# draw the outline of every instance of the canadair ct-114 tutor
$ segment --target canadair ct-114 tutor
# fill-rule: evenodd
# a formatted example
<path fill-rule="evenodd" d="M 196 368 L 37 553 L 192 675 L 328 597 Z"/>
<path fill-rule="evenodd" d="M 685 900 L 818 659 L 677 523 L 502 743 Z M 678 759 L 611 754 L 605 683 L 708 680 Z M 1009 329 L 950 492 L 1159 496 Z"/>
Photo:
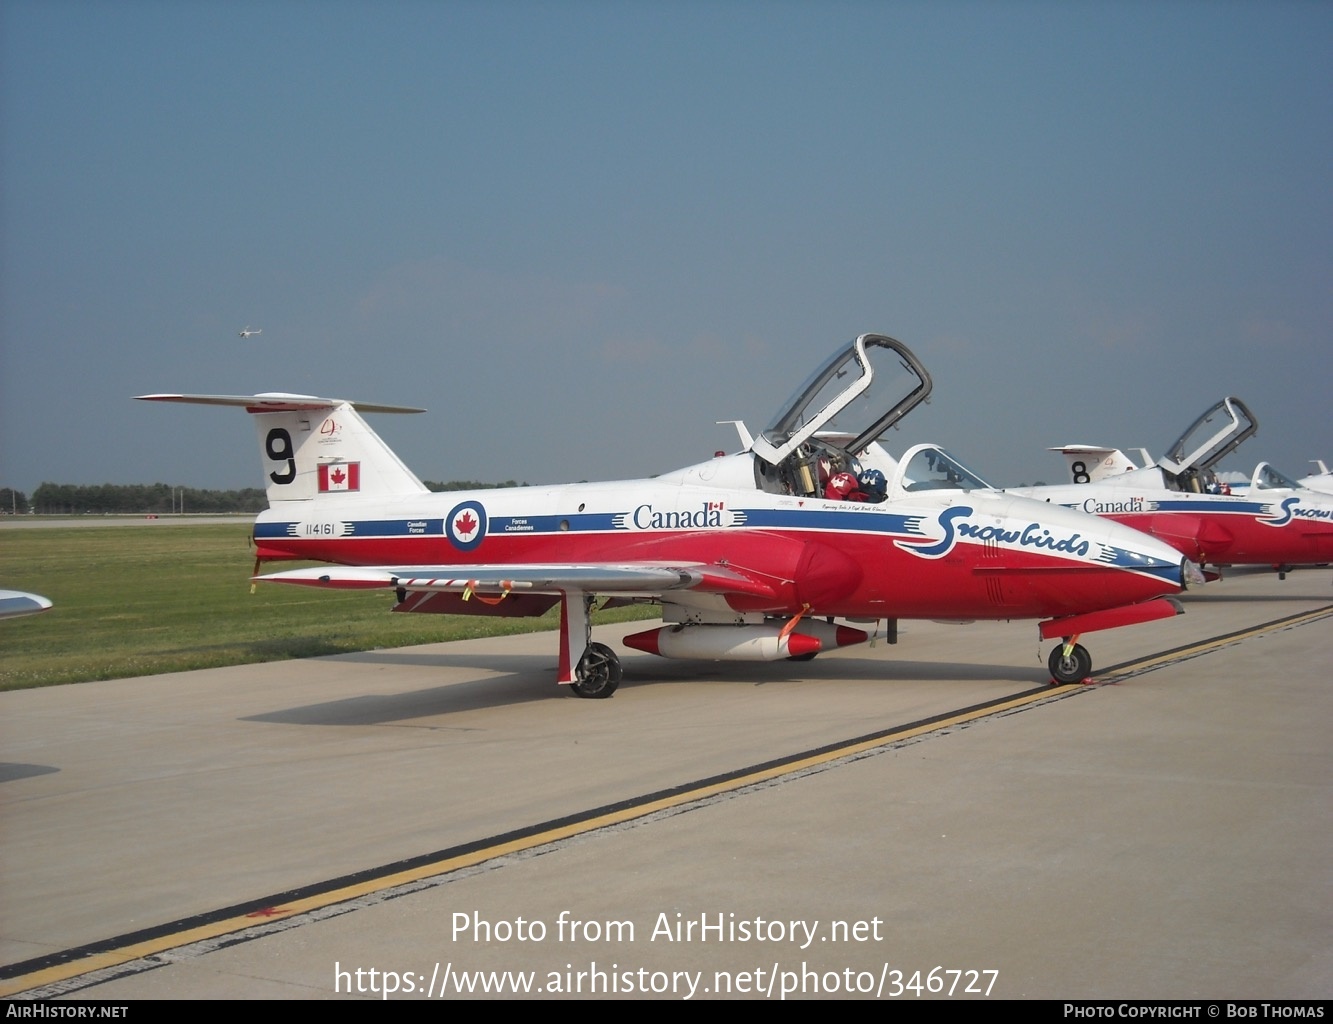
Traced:
<path fill-rule="evenodd" d="M 1092 668 L 1079 634 L 1177 615 L 1176 595 L 1194 567 L 1164 543 L 1110 521 L 995 491 L 938 448 L 920 445 L 895 462 L 876 440 L 931 391 L 931 378 L 906 345 L 868 333 L 836 353 L 806 381 L 776 419 L 741 451 L 650 479 L 432 494 L 367 425 L 360 413 L 422 411 L 300 395 L 146 395 L 144 400 L 236 406 L 255 416 L 270 508 L 255 519 L 254 540 L 260 560 L 305 559 L 334 564 L 256 577 L 263 581 L 332 588 L 387 588 L 396 593 L 395 611 L 534 616 L 560 605 L 558 680 L 583 697 L 608 697 L 622 680 L 621 662 L 611 647 L 592 641 L 590 614 L 595 601 L 661 603 L 664 625 L 623 638 L 627 646 L 671 658 L 766 661 L 801 658 L 869 639 L 866 631 L 831 621 L 885 622 L 889 642 L 896 642 L 898 619 L 977 620 L 1039 619 L 1042 638 L 1062 638 L 1049 660 L 1056 681 L 1081 681 Z"/>
<path fill-rule="evenodd" d="M 1304 488 L 1267 463 L 1259 463 L 1245 492 L 1233 494 L 1214 470 L 1220 460 L 1257 432 L 1257 420 L 1241 400 L 1228 395 L 1202 414 L 1156 463 L 1139 467 L 1120 450 L 1075 444 L 1058 448 L 1068 462 L 1072 484 L 1015 489 L 1017 493 L 1111 518 L 1159 538 L 1202 565 L 1270 565 L 1283 573 L 1292 566 L 1327 562 L 1333 558 L 1333 496 Z"/>

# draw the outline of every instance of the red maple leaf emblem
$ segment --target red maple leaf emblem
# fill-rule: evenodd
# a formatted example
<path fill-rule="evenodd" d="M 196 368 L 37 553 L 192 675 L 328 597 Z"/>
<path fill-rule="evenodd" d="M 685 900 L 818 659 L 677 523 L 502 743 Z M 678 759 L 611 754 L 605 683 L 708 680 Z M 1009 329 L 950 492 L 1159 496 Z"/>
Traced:
<path fill-rule="evenodd" d="M 455 528 L 459 534 L 465 536 L 474 532 L 479 522 L 472 515 L 470 511 L 465 511 L 455 522 Z"/>
<path fill-rule="evenodd" d="M 330 475 L 332 482 L 336 484 L 342 484 L 346 478 L 346 476 L 341 467 L 337 467 Z"/>

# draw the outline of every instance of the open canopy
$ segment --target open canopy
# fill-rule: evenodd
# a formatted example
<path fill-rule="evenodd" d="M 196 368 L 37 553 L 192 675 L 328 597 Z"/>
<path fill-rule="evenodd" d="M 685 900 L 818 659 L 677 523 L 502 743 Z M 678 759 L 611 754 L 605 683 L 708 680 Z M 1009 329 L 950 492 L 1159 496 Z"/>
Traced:
<path fill-rule="evenodd" d="M 1197 419 L 1169 449 L 1159 464 L 1170 473 L 1180 476 L 1191 472 L 1200 473 L 1214 465 L 1257 431 L 1257 420 L 1240 399 L 1230 395 L 1216 403 Z"/>
<path fill-rule="evenodd" d="M 806 380 L 754 442 L 753 452 L 775 468 L 804 445 L 813 442 L 850 456 L 868 446 L 929 395 L 933 384 L 929 374 L 906 345 L 885 336 L 865 334 L 834 354 Z"/>

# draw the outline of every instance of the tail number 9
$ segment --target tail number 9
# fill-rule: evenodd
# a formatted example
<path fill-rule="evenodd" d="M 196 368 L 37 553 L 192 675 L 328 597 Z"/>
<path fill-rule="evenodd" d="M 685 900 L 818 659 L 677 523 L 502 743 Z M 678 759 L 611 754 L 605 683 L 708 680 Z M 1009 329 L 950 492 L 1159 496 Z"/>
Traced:
<path fill-rule="evenodd" d="M 287 468 L 270 472 L 269 477 L 275 484 L 290 484 L 296 479 L 296 467 L 291 436 L 285 428 L 275 427 L 268 432 L 265 441 L 266 454 L 270 460 L 280 463 L 285 462 Z"/>

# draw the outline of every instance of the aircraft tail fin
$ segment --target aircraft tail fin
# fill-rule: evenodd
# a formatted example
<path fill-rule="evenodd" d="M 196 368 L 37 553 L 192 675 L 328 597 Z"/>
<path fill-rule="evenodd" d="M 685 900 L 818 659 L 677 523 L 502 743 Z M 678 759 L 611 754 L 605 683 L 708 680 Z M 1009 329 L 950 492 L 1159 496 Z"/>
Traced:
<path fill-rule="evenodd" d="M 250 396 L 161 394 L 138 396 L 141 400 L 241 407 L 254 416 L 269 503 L 327 498 L 351 499 L 360 496 L 379 498 L 424 493 L 428 490 L 364 420 L 360 412 L 422 412 L 418 408 L 378 405 L 300 395 L 272 393 Z"/>
<path fill-rule="evenodd" d="M 1050 449 L 1061 453 L 1066 457 L 1072 483 L 1088 483 L 1140 469 L 1121 450 L 1084 445 L 1067 445 Z"/>

